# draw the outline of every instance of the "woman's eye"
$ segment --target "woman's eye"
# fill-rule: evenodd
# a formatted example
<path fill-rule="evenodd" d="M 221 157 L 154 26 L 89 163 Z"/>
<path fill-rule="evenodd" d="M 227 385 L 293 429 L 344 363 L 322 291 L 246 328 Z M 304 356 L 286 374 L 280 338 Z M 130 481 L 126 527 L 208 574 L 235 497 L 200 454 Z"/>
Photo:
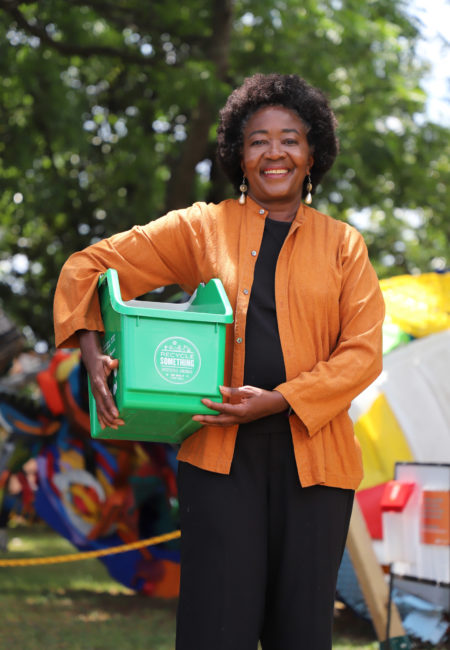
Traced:
<path fill-rule="evenodd" d="M 261 145 L 265 143 L 265 141 L 263 140 L 255 140 L 251 142 L 251 146 L 257 145 Z"/>
<path fill-rule="evenodd" d="M 297 144 L 297 140 L 293 139 L 288 139 L 284 141 L 284 144 L 293 145 Z"/>

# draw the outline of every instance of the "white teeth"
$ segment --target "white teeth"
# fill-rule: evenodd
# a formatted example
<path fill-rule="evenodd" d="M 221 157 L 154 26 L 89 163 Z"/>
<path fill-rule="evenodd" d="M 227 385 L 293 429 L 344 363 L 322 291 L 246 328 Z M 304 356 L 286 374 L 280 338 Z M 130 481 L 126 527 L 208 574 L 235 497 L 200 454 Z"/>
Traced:
<path fill-rule="evenodd" d="M 262 173 L 267 174 L 284 174 L 288 172 L 288 170 L 286 169 L 268 169 L 270 170 L 266 170 Z"/>

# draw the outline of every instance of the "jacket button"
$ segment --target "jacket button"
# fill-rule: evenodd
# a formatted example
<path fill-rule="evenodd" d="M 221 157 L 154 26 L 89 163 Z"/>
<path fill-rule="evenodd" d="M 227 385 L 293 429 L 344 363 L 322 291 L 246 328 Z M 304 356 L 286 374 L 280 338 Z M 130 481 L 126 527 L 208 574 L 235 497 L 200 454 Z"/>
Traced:
<path fill-rule="evenodd" d="M 265 210 L 261 208 L 259 211 L 259 214 L 263 215 L 265 212 Z"/>
<path fill-rule="evenodd" d="M 249 292 L 248 289 L 243 289 L 243 293 L 246 295 L 248 295 Z"/>
<path fill-rule="evenodd" d="M 257 254 L 256 250 L 252 250 L 251 253 L 252 256 L 256 256 Z"/>
<path fill-rule="evenodd" d="M 242 339 L 243 338 L 239 337 L 236 339 L 236 343 L 238 343 L 238 344 L 242 343 Z"/>

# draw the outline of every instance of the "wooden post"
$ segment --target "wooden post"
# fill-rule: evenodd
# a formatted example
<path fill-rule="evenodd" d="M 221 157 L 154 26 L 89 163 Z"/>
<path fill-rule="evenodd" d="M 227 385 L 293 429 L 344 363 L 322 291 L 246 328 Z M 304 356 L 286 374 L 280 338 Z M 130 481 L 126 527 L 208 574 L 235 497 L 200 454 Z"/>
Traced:
<path fill-rule="evenodd" d="M 370 614 L 379 641 L 386 640 L 386 627 L 388 610 L 389 588 L 373 548 L 371 538 L 357 500 L 355 499 L 347 541 L 347 548 Z M 392 601 L 391 608 L 390 637 L 400 637 L 406 635 L 396 605 Z"/>

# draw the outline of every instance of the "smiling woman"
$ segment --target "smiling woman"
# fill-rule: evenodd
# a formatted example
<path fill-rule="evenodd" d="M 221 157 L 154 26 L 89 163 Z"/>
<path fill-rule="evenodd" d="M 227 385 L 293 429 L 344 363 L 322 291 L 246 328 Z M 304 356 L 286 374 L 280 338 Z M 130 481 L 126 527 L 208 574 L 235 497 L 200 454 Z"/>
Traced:
<path fill-rule="evenodd" d="M 115 428 L 123 424 L 106 382 L 119 361 L 102 352 L 100 334 L 104 331 L 97 296 L 97 276 L 110 267 L 117 269 L 124 301 L 163 285 L 178 283 L 191 293 L 199 283 L 220 277 L 234 311 L 234 324 L 227 332 L 225 375 L 221 404 L 204 398 L 202 402 L 216 414 L 192 416 L 204 426 L 184 440 L 178 454 L 178 481 L 181 532 L 181 576 L 176 650 L 256 650 L 260 639 L 264 650 L 331 650 L 335 586 L 349 522 L 354 492 L 362 477 L 361 455 L 347 411 L 352 399 L 374 380 L 381 369 L 381 330 L 384 308 L 378 281 L 358 231 L 305 205 L 337 155 L 335 118 L 324 95 L 296 75 L 253 75 L 231 94 L 219 117 L 218 157 L 241 199 L 229 199 L 217 205 L 200 203 L 116 235 L 71 256 L 62 269 L 55 297 L 56 342 L 61 346 L 80 345 L 93 390 L 101 426 Z"/>
<path fill-rule="evenodd" d="M 250 117 L 245 127 L 243 136 L 242 169 L 248 183 L 249 196 L 268 210 L 272 219 L 291 222 L 300 204 L 305 176 L 309 174 L 314 161 L 311 147 L 307 139 L 307 127 L 297 114 L 287 108 L 270 106 L 260 109 Z"/>
<path fill-rule="evenodd" d="M 311 149 L 314 153 L 314 164 L 311 170 L 312 195 L 324 175 L 332 166 L 338 152 L 338 142 L 335 131 L 336 120 L 327 100 L 320 90 L 309 85 L 302 79 L 294 75 L 267 75 L 257 74 L 246 79 L 241 87 L 234 90 L 221 112 L 218 130 L 218 155 L 223 168 L 236 189 L 240 187 L 242 176 L 241 161 L 242 157 L 244 132 L 248 120 L 259 110 L 266 107 L 280 107 L 292 111 L 301 121 Z M 305 181 L 301 195 L 304 199 L 308 194 Z"/>

